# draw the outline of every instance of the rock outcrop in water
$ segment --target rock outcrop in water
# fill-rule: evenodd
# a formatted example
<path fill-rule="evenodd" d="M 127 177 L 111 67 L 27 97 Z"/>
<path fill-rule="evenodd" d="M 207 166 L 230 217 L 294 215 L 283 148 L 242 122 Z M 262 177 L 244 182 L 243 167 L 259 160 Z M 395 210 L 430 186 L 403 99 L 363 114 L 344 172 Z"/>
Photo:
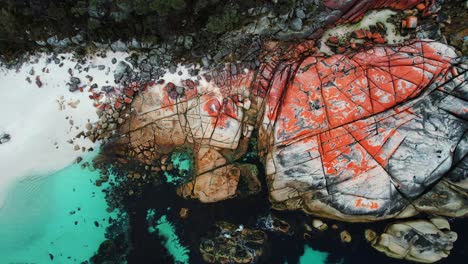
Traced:
<path fill-rule="evenodd" d="M 214 202 L 235 197 L 240 193 L 239 182 L 243 179 L 258 184 L 255 173 L 236 162 L 245 155 L 254 130 L 258 130 L 258 150 L 265 163 L 270 200 L 276 210 L 302 210 L 307 213 L 349 221 L 371 221 L 395 217 L 408 217 L 423 211 L 444 215 L 459 216 L 466 214 L 466 174 L 460 173 L 466 165 L 467 142 L 466 101 L 466 67 L 448 45 L 427 41 L 413 41 L 401 45 L 379 46 L 355 52 L 327 57 L 314 54 L 316 48 L 311 41 L 278 53 L 270 52 L 258 71 L 245 70 L 239 65 L 227 65 L 224 69 L 206 73 L 202 79 L 188 79 L 178 83 L 155 84 L 133 99 L 132 106 L 135 110 L 121 127 L 118 143 L 126 146 L 129 155 L 143 162 L 148 162 L 170 153 L 180 145 L 193 149 L 195 163 L 194 178 L 178 188 L 179 195 L 198 199 L 203 202 Z M 435 192 L 447 193 L 436 203 L 427 198 Z M 423 195 L 437 181 L 436 188 Z M 265 47 L 276 52 L 277 46 Z M 249 193 L 255 193 L 260 188 L 254 187 Z"/>
<path fill-rule="evenodd" d="M 417 220 L 391 224 L 386 228 L 385 232 L 374 239 L 371 243 L 374 248 L 390 257 L 414 261 L 424 263 L 432 263 L 447 257 L 453 247 L 453 243 L 457 240 L 457 234 L 450 230 L 450 226 L 447 220 L 440 218 L 434 218 L 429 221 L 425 220 Z"/>

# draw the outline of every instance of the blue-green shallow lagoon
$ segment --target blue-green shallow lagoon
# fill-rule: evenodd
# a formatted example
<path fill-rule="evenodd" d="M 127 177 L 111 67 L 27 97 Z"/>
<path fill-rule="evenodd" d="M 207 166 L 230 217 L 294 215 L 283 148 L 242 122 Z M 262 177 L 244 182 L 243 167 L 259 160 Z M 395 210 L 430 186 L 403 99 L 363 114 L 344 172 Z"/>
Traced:
<path fill-rule="evenodd" d="M 97 187 L 94 183 L 99 177 L 99 172 L 81 168 L 81 164 L 73 164 L 51 175 L 43 176 L 30 176 L 16 183 L 7 195 L 5 205 L 0 211 L 0 264 L 15 263 L 80 263 L 90 258 L 97 250 L 101 242 L 105 239 L 104 235 L 110 215 L 106 210 L 106 203 L 102 187 Z M 91 153 L 82 162 L 89 161 L 97 153 Z"/>

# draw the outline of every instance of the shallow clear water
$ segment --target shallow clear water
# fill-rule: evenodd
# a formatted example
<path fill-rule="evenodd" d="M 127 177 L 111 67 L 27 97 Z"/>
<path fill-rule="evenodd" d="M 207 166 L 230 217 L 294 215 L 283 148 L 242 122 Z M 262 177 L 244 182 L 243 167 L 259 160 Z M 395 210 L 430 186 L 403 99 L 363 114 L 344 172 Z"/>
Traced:
<path fill-rule="evenodd" d="M 108 225 L 108 219 L 111 215 L 105 211 L 107 207 L 102 188 L 94 185 L 95 180 L 99 178 L 99 172 L 81 168 L 80 164 L 73 164 L 51 175 L 41 176 L 32 176 L 19 181 L 8 193 L 5 205 L 0 211 L 0 263 L 51 263 L 52 255 L 54 259 L 53 263 L 79 263 L 90 258 L 95 252 L 104 238 L 105 229 Z M 93 155 L 89 155 L 83 162 L 91 159 Z"/>
<path fill-rule="evenodd" d="M 313 249 L 307 245 L 305 245 L 304 248 L 304 253 L 300 258 L 299 263 L 302 264 L 319 264 L 326 263 L 326 258 L 327 260 L 328 253 L 319 251 Z"/>
<path fill-rule="evenodd" d="M 158 224 L 156 228 L 159 232 L 160 236 L 164 237 L 167 240 L 164 244 L 177 263 L 189 263 L 188 249 L 181 245 L 175 229 L 174 225 L 168 221 L 166 216 L 164 215 L 158 220 Z"/>
<path fill-rule="evenodd" d="M 164 243 L 163 243 L 165 247 L 174 259 L 175 263 L 180 264 L 189 264 L 189 250 L 181 244 L 174 225 L 168 220 L 166 215 L 162 215 L 156 222 L 155 218 L 155 210 L 151 209 L 147 211 L 148 231 L 149 233 L 153 233 L 157 231 L 159 236 L 164 239 Z"/>

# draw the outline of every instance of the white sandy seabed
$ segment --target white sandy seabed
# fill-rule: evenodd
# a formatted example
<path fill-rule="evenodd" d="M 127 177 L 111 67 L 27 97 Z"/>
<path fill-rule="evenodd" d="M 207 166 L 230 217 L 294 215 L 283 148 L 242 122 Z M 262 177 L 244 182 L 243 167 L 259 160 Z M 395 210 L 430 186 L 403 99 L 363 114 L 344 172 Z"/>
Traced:
<path fill-rule="evenodd" d="M 90 85 L 95 82 L 100 86 L 113 84 L 113 71 L 116 65 L 111 63 L 112 57 L 121 60 L 129 54 L 121 53 L 109 53 L 106 58 L 94 57 L 87 61 L 90 65 L 106 65 L 105 71 L 91 66 L 88 72 L 75 70 L 76 61 L 72 60 L 70 54 L 58 55 L 66 57 L 63 68 L 53 62 L 47 64 L 47 55 L 40 55 L 36 63 L 26 63 L 16 70 L 0 69 L 0 134 L 7 133 L 12 137 L 9 142 L 0 145 L 0 263 L 53 263 L 80 263 L 93 255 L 104 238 L 105 229 L 109 214 L 106 210 L 104 194 L 92 183 L 99 177 L 99 173 L 81 169 L 79 164 L 70 165 L 80 156 L 88 160 L 98 151 L 90 153 L 74 150 L 75 145 L 87 148 L 99 146 L 85 139 L 75 139 L 76 135 L 84 129 L 86 123 L 96 121 L 98 116 L 87 91 L 70 93 L 66 84 L 71 79 L 67 69 L 72 68 L 74 76 L 80 78 L 82 83 Z M 34 83 L 37 75 L 43 83 L 41 89 Z M 89 84 L 86 75 L 94 76 L 93 82 Z M 58 101 L 63 101 L 64 109 L 60 110 Z M 32 83 L 25 81 L 29 75 Z M 34 74 L 30 75 L 31 69 L 34 69 Z M 72 107 L 68 103 L 77 105 Z"/>
<path fill-rule="evenodd" d="M 112 64 L 112 58 L 121 61 L 130 54 L 109 52 L 105 58 L 92 56 L 82 68 L 89 66 L 88 72 L 75 69 L 77 63 L 70 54 L 61 54 L 57 56 L 64 65 L 61 67 L 53 61 L 47 63 L 47 59 L 52 56 L 43 54 L 31 58 L 31 63 L 25 63 L 18 69 L 10 69 L 0 68 L 0 134 L 5 133 L 11 135 L 11 141 L 0 145 L 0 263 L 80 263 L 90 258 L 96 251 L 103 240 L 109 216 L 102 188 L 96 187 L 94 183 L 99 177 L 99 172 L 81 168 L 79 164 L 73 163 L 79 156 L 85 159 L 81 162 L 91 161 L 98 151 L 99 143 L 94 144 L 86 139 L 74 137 L 83 130 L 88 122 L 92 123 L 98 120 L 95 108 L 87 90 L 94 82 L 100 87 L 114 84 L 113 72 L 117 64 Z M 177 71 L 183 75 L 166 73 L 163 79 L 177 84 L 189 77 L 187 69 L 179 64 Z M 80 86 L 87 85 L 84 91 L 69 92 L 67 84 L 70 80 L 69 68 L 74 76 L 82 80 Z M 76 145 L 86 149 L 95 148 L 91 153 L 73 150 Z M 38 75 L 43 87 L 38 87 L 35 82 Z M 93 80 L 89 81 L 86 75 L 92 76 Z M 98 65 L 104 65 L 105 69 L 99 69 Z M 31 83 L 26 81 L 27 76 L 31 79 Z M 59 102 L 66 107 L 61 109 Z"/>
<path fill-rule="evenodd" d="M 18 70 L 12 70 L 0 69 L 0 132 L 11 134 L 11 139 L 8 143 L 0 145 L 0 208 L 2 207 L 8 188 L 15 181 L 28 176 L 46 175 L 63 168 L 73 162 L 76 158 L 84 153 L 74 150 L 75 144 L 88 148 L 94 145 L 88 140 L 74 138 L 83 129 L 86 123 L 96 121 L 98 118 L 87 91 L 70 93 L 66 84 L 70 79 L 69 68 L 73 70 L 73 75 L 80 78 L 81 82 L 89 86 L 93 83 L 100 85 L 113 85 L 112 71 L 115 66 L 110 61 L 114 56 L 119 60 L 124 57 L 126 53 L 117 53 L 105 58 L 95 57 L 88 62 L 92 65 L 104 65 L 111 68 L 110 73 L 106 74 L 106 70 L 90 67 L 89 72 L 74 70 L 76 63 L 70 59 L 71 55 L 63 54 L 68 58 L 61 61 L 65 64 L 61 67 L 53 62 L 47 64 L 45 55 L 39 57 L 39 62 L 32 64 L 26 63 Z M 39 76 L 43 84 L 40 89 L 35 83 L 35 76 Z M 63 98 L 65 109 L 60 111 L 58 102 Z M 94 76 L 93 82 L 89 84 L 86 75 Z M 71 107 L 68 103 L 76 103 L 76 108 Z M 26 81 L 27 76 L 31 78 L 31 84 Z M 34 68 L 34 76 L 28 73 Z M 49 73 L 43 72 L 44 68 Z M 68 141 L 73 140 L 72 145 Z"/>

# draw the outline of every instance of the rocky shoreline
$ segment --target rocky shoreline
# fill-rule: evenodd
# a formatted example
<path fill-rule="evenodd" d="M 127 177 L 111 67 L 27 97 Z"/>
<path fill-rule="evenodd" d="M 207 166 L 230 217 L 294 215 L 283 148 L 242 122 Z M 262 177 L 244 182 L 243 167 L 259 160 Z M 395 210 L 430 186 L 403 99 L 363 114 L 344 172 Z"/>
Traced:
<path fill-rule="evenodd" d="M 151 175 L 159 175 L 172 172 L 173 166 L 170 158 L 177 145 L 188 146 L 194 149 L 195 157 L 195 178 L 189 181 L 191 179 L 183 179 L 176 192 L 183 197 L 199 199 L 202 202 L 207 203 L 218 202 L 223 200 L 230 199 L 241 194 L 242 188 L 238 186 L 241 178 L 248 171 L 253 171 L 247 168 L 243 173 L 242 168 L 235 162 L 246 153 L 248 153 L 246 144 L 250 139 L 250 134 L 258 124 L 257 122 L 262 120 L 262 116 L 266 116 L 259 107 L 263 107 L 263 98 L 269 89 L 274 89 L 274 82 L 283 83 L 283 79 L 288 82 L 289 75 L 279 77 L 275 77 L 275 71 L 286 72 L 290 74 L 309 71 L 311 64 L 303 63 L 304 66 L 295 65 L 293 60 L 300 60 L 301 56 L 308 56 L 305 54 L 313 54 L 316 50 L 312 41 L 305 44 L 299 45 L 291 45 L 287 46 L 283 49 L 275 44 L 270 44 L 269 50 L 270 54 L 260 60 L 270 60 L 270 62 L 263 65 L 259 65 L 259 70 L 255 67 L 249 68 L 247 64 L 236 65 L 231 64 L 207 73 L 203 74 L 201 79 L 195 74 L 185 79 L 178 83 L 168 82 L 161 80 L 149 86 L 142 87 L 137 84 L 127 85 L 127 90 L 122 91 L 124 95 L 123 102 L 131 105 L 135 111 L 126 112 L 127 121 L 121 122 L 122 126 L 116 135 L 126 135 L 126 136 L 114 139 L 112 143 L 116 152 L 114 155 L 123 157 L 125 152 L 128 157 L 132 157 L 146 170 L 152 171 Z M 327 209 L 322 205 L 318 206 L 314 205 L 317 201 L 316 197 L 309 200 L 312 205 L 307 205 L 302 210 L 313 214 L 350 221 L 369 221 L 394 217 L 409 217 L 427 208 L 425 200 L 415 202 L 416 208 L 412 205 L 404 211 L 391 209 L 384 206 L 382 212 L 374 214 L 373 212 L 380 207 L 379 202 L 370 201 L 362 196 L 357 201 L 344 199 L 337 202 L 352 203 L 360 206 L 360 213 L 356 213 L 355 209 L 351 210 L 347 215 L 344 213 L 349 205 L 334 205 L 340 212 Z M 377 24 L 367 31 L 364 29 L 358 29 L 350 33 L 351 41 L 336 39 L 333 36 L 328 38 L 327 45 L 331 47 L 336 54 L 344 53 L 356 60 L 360 55 L 350 55 L 345 51 L 354 49 L 359 50 L 366 47 L 371 47 L 380 43 L 386 42 L 384 32 L 379 34 L 379 30 L 385 31 L 385 26 Z M 439 58 L 427 54 L 428 50 L 431 52 L 430 44 L 410 42 L 402 45 L 408 45 L 413 53 L 419 54 L 418 50 L 419 48 L 427 53 L 420 53 L 422 57 L 431 58 L 438 62 L 429 62 L 430 65 L 441 65 L 442 72 L 437 69 L 431 68 L 431 74 L 428 78 L 433 81 L 433 76 L 438 76 L 440 82 L 450 84 L 451 80 L 454 84 L 447 87 L 460 87 L 465 82 L 463 62 L 454 65 L 460 69 L 453 71 L 461 74 L 459 79 L 456 74 L 450 77 L 444 71 L 452 66 L 444 66 L 442 61 L 446 58 L 452 63 L 456 54 L 442 46 L 434 46 L 433 49 L 438 51 L 439 56 L 441 51 L 448 52 Z M 268 175 L 272 172 L 278 171 L 278 165 L 273 165 L 277 168 L 271 168 L 272 164 L 281 164 L 279 160 L 276 161 L 269 156 L 270 147 L 267 142 L 276 137 L 276 140 L 288 140 L 287 136 L 283 139 L 281 133 L 278 135 L 271 134 L 271 130 L 260 127 L 259 132 L 259 138 L 253 141 L 260 143 L 259 150 L 260 160 L 266 163 L 266 174 Z M 267 184 L 270 194 L 270 200 L 273 204 L 273 208 L 282 210 L 286 209 L 290 210 L 299 209 L 301 202 L 303 205 L 305 199 L 300 192 L 294 196 L 301 197 L 296 206 L 292 194 L 284 194 L 287 198 L 282 198 L 282 194 L 275 194 L 275 190 L 273 186 L 281 186 L 274 182 L 276 177 L 283 177 L 283 176 L 271 176 L 267 176 Z M 449 216 L 464 216 L 464 205 L 463 191 L 455 193 L 451 194 L 452 200 L 441 201 L 442 204 L 437 206 L 437 212 L 432 209 L 428 210 L 432 213 L 445 214 Z M 407 257 L 407 253 L 400 253 L 401 255 L 395 255 L 395 251 L 387 254 L 394 257 L 401 258 L 408 258 L 422 262 L 432 262 L 448 255 L 436 253 L 436 249 L 427 248 L 423 250 L 435 250 L 434 253 L 427 252 L 425 256 L 415 256 Z M 112 114 L 112 108 L 105 104 L 101 110 L 105 118 L 98 123 L 96 132 L 105 138 L 109 138 L 112 136 L 98 131 Z M 216 262 L 230 261 L 229 253 L 235 259 L 241 257 L 234 252 L 228 253 L 224 252 L 223 258 L 228 258 L 221 261 L 217 254 L 203 257 L 205 261 Z M 404 187 L 397 186 L 402 189 L 397 192 L 404 192 L 401 208 L 405 208 L 408 204 L 405 199 L 412 196 L 415 196 L 413 191 L 405 191 Z M 268 119 L 264 119 L 263 123 L 263 127 L 269 127 L 268 120 L 276 120 L 276 118 L 271 116 L 268 112 L 268 107 L 275 110 L 274 102 L 267 102 L 267 107 Z M 298 160 L 299 156 L 297 155 L 301 148 L 289 151 L 294 157 L 285 159 L 294 162 L 299 162 L 300 166 L 304 166 L 304 161 Z M 403 26 L 410 29 L 417 27 L 412 25 L 413 21 L 411 15 L 405 18 L 401 18 Z M 200 94 L 204 96 L 202 100 L 208 102 L 206 106 L 190 103 L 191 98 L 197 99 Z M 352 236 L 345 230 L 340 233 L 341 241 L 352 242 Z M 384 245 L 388 246 L 388 238 L 385 243 L 379 236 L 377 242 L 373 242 L 379 250 L 384 250 Z M 120 63 L 121 66 L 116 75 L 119 79 L 122 73 L 130 73 L 129 67 Z M 212 99 L 217 97 L 215 88 L 220 89 L 221 95 L 223 97 L 222 106 L 216 106 L 217 99 Z M 241 120 L 253 129 L 242 131 L 239 127 L 236 120 Z M 218 133 L 216 126 L 211 130 L 202 124 L 210 122 L 214 122 L 215 126 L 220 125 L 221 129 Z M 218 247 L 207 249 L 203 246 L 202 253 L 224 251 Z M 370 53 L 387 54 L 397 51 L 395 50 L 388 50 L 382 51 L 375 49 Z M 402 60 L 406 57 L 402 54 L 388 60 L 388 62 L 400 59 Z M 253 95 L 258 97 L 252 97 L 252 93 L 246 92 L 245 87 L 250 87 L 253 86 Z M 189 116 L 200 115 L 201 112 L 201 120 L 197 122 L 197 118 L 189 120 Z M 202 119 L 204 115 L 217 117 L 211 121 Z M 462 161 L 464 154 L 463 146 L 458 152 L 462 151 L 457 159 Z M 285 183 L 290 188 L 295 185 L 296 179 Z M 163 120 L 169 118 L 165 123 L 159 123 L 156 126 L 153 120 Z M 379 188 L 383 186 L 378 185 L 370 185 L 369 190 Z M 420 87 L 424 88 L 431 83 L 417 83 Z M 275 205 L 275 201 L 282 201 L 287 200 L 283 205 Z M 254 180 L 252 182 L 258 181 L 256 175 L 246 177 Z M 417 77 L 412 77 L 406 81 L 412 84 Z M 283 166 L 287 169 L 291 170 L 292 165 L 288 165 L 283 162 Z M 253 254 L 248 262 L 253 262 L 255 258 L 258 254 Z M 231 99 L 231 90 L 236 91 L 235 98 Z M 204 137 L 205 133 L 211 134 L 211 138 L 205 139 Z M 182 108 L 184 112 L 178 110 L 174 110 L 172 105 L 176 105 L 177 109 Z M 197 130 L 204 131 L 203 134 L 197 136 Z M 364 42 L 359 42 L 356 45 L 356 39 L 364 39 Z M 423 186 L 432 184 L 436 179 L 422 185 Z M 157 106 L 155 107 L 154 103 L 161 104 L 161 111 Z M 457 136 L 454 141 L 459 143 L 461 139 Z M 321 79 L 308 76 L 308 80 Z M 463 134 L 464 129 L 462 124 L 459 131 Z M 257 71 L 261 73 L 262 78 L 254 77 L 258 75 Z M 300 173 L 301 169 L 296 169 L 293 173 Z M 251 180 L 247 182 L 247 186 L 253 185 Z M 130 178 L 138 181 L 140 176 Z M 461 207 L 454 208 L 454 204 L 460 204 Z M 317 69 L 316 72 L 322 72 L 326 69 Z M 308 211 L 308 208 L 316 208 L 315 211 Z M 248 260 L 242 260 L 233 260 L 240 263 Z M 358 62 L 359 66 L 365 68 L 364 64 Z M 396 127 L 401 126 L 392 123 L 390 126 Z M 432 102 L 439 100 L 436 95 Z M 286 100 L 282 97 L 273 100 L 282 100 Z M 164 135 L 171 135 L 171 138 L 165 138 Z M 241 255 L 248 258 L 244 251 Z M 204 91 L 205 87 L 214 87 Z M 310 237 L 310 235 L 304 235 L 304 239 Z M 450 250 L 452 246 L 447 246 L 446 250 Z M 135 195 L 134 190 L 128 195 Z M 449 189 L 445 189 L 441 191 L 446 193 Z M 287 147 L 295 146 L 287 143 Z M 451 187 L 455 182 L 448 183 Z M 328 62 L 324 65 L 328 65 L 334 62 Z M 406 122 L 404 116 L 401 122 Z M 112 131 L 116 127 L 112 126 L 112 129 L 107 129 Z M 287 150 L 281 148 L 281 153 Z M 309 185 L 305 190 L 311 190 Z M 200 125 L 193 125 L 200 121 Z M 185 134 L 188 129 L 189 133 L 188 136 Z M 142 179 L 145 180 L 145 171 Z M 361 187 L 357 192 L 363 191 Z M 401 68 L 401 63 L 396 65 Z M 422 69 L 428 69 L 425 65 Z M 113 108 L 119 108 L 115 104 Z M 353 138 L 359 136 L 353 134 Z M 137 138 L 136 142 L 131 138 Z M 155 161 L 159 161 L 155 167 Z M 392 166 L 400 168 L 400 166 L 392 165 Z M 388 172 L 392 168 L 386 168 Z M 395 180 L 404 182 L 407 180 Z M 304 184 L 300 180 L 298 184 Z M 396 199 L 388 199 L 394 202 Z M 147 140 L 153 138 L 155 141 Z M 214 91 L 216 94 L 209 94 Z M 212 100 L 215 103 L 209 104 Z M 142 174 L 137 172 L 134 175 Z M 165 91 L 168 95 L 163 95 Z M 423 103 L 424 107 L 429 107 Z M 175 119 L 173 115 L 178 115 Z M 458 130 L 454 128 L 452 132 Z M 242 134 L 239 138 L 240 132 L 241 130 Z M 384 164 L 380 160 L 379 164 Z M 292 187 L 302 189 L 302 187 Z M 292 199 L 292 203 L 287 199 Z M 215 245 L 220 246 L 220 242 Z M 336 65 L 337 69 L 341 66 Z M 297 103 L 289 104 L 292 106 Z M 301 178 L 294 176 L 295 179 Z M 323 187 L 318 186 L 319 190 Z M 423 11 L 424 7 L 419 9 Z M 255 190 L 259 187 L 253 187 Z M 326 202 L 332 204 L 335 202 Z M 203 95 L 205 92 L 208 96 Z M 155 91 L 153 87 L 157 87 Z M 414 107 L 412 103 L 410 107 Z M 195 109 L 190 113 L 191 109 Z M 275 126 L 273 122 L 271 126 Z M 445 78 L 440 81 L 440 78 Z M 370 61 L 378 59 L 375 58 Z M 262 83 L 264 80 L 266 84 Z M 311 147 L 313 150 L 313 143 Z M 391 178 L 395 181 L 394 177 Z M 326 189 L 330 192 L 329 188 Z"/>
<path fill-rule="evenodd" d="M 108 238 L 90 261 L 94 263 L 117 262 L 126 257 L 130 263 L 139 263 L 142 259 L 170 263 L 172 258 L 156 233 L 147 233 L 149 209 L 155 218 L 165 217 L 179 230 L 180 242 L 190 248 L 190 263 L 281 263 L 296 263 L 306 244 L 331 252 L 330 261 L 358 262 L 356 257 L 348 256 L 356 248 L 374 248 L 394 258 L 430 263 L 450 257 L 450 250 L 466 240 L 455 233 L 467 220 L 450 220 L 468 215 L 467 176 L 467 97 L 468 79 L 466 29 L 459 29 L 452 21 L 466 21 L 466 2 L 422 1 L 268 1 L 236 4 L 230 1 L 223 3 L 222 12 L 199 21 L 198 15 L 185 19 L 172 17 L 192 12 L 202 1 L 154 1 L 153 17 L 161 23 L 156 30 L 161 40 L 109 38 L 103 42 L 95 38 L 99 28 L 142 18 L 135 6 L 122 1 L 106 5 L 94 0 L 75 12 L 80 13 L 77 23 L 104 23 L 94 29 L 78 28 L 78 35 L 58 34 L 45 38 L 31 37 L 25 40 L 33 51 L 54 50 L 47 62 L 62 67 L 65 58 L 57 52 L 72 51 L 77 53 L 75 68 L 68 68 L 70 93 L 88 93 L 100 121 L 88 123 L 76 137 L 102 143 L 101 152 L 92 164 L 103 173 L 96 185 L 111 182 L 105 190 L 110 211 L 120 211 L 120 219 L 108 229 Z M 124 60 L 112 59 L 113 73 L 108 65 L 93 65 L 87 53 L 105 58 L 107 50 L 128 53 Z M 113 77 L 114 83 L 98 86 L 90 74 L 83 78 L 75 76 L 89 71 L 90 66 Z M 32 57 L 2 52 L 3 66 L 16 67 Z M 44 86 L 39 74 L 48 70 L 33 67 L 25 81 L 39 89 Z M 197 20 L 191 30 L 184 26 L 165 33 L 170 37 L 160 36 L 163 26 L 173 22 L 188 23 Z M 329 246 L 320 246 L 321 239 L 340 245 L 341 254 Z M 58 101 L 59 107 L 76 107 L 80 102 Z M 0 142 L 5 143 L 15 135 L 0 134 Z M 200 9 L 200 15 L 219 1 L 210 2 Z M 383 256 L 370 254 L 369 258 L 385 263 Z M 86 151 L 85 147 L 75 144 L 75 151 Z M 394 10 L 390 12 L 369 11 L 386 8 Z M 14 20 L 15 8 L 7 10 Z M 383 222 L 351 224 L 343 222 Z M 124 218 L 130 222 L 128 227 L 123 226 Z M 0 49 L 8 49 L 0 41 Z M 286 248 L 282 256 L 280 244 Z"/>

